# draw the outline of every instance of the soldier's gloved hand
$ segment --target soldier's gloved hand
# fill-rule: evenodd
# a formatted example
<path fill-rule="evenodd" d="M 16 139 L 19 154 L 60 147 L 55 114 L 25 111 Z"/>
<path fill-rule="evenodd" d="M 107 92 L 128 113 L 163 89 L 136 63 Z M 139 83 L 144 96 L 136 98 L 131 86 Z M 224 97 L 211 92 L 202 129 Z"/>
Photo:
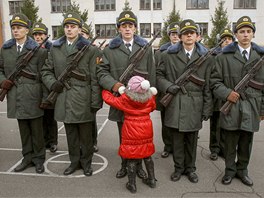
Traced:
<path fill-rule="evenodd" d="M 118 92 L 119 87 L 123 86 L 123 84 L 119 82 L 117 82 L 112 88 L 113 93 L 114 92 Z"/>
<path fill-rule="evenodd" d="M 11 80 L 5 79 L 7 80 L 4 80 L 1 84 L 1 88 L 6 90 L 10 90 L 14 84 Z"/>
<path fill-rule="evenodd" d="M 206 121 L 211 117 L 209 116 L 203 115 L 202 117 L 202 121 Z"/>
<path fill-rule="evenodd" d="M 52 83 L 51 90 L 55 92 L 60 93 L 62 92 L 64 87 L 63 83 L 59 82 L 61 81 L 56 81 L 53 85 Z"/>
<path fill-rule="evenodd" d="M 173 94 L 173 95 L 177 94 L 178 90 L 179 92 L 180 87 L 176 85 L 171 85 L 171 86 L 167 88 L 167 92 Z"/>

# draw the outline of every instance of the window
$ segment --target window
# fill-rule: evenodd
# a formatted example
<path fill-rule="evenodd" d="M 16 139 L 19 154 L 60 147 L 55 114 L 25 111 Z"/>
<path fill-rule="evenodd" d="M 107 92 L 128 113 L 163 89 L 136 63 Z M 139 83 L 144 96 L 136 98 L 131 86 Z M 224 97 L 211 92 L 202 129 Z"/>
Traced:
<path fill-rule="evenodd" d="M 256 9 L 256 0 L 234 0 L 234 9 Z"/>
<path fill-rule="evenodd" d="M 149 23 L 141 23 L 140 26 L 140 34 L 142 37 L 149 38 L 151 37 L 151 24 Z"/>
<path fill-rule="evenodd" d="M 162 1 L 160 0 L 153 0 L 153 10 L 161 10 L 162 8 Z"/>
<path fill-rule="evenodd" d="M 209 7 L 209 0 L 187 0 L 187 9 L 208 9 Z"/>
<path fill-rule="evenodd" d="M 150 4 L 151 2 L 150 1 L 152 0 L 140 0 L 140 10 L 148 10 L 152 9 L 150 8 Z"/>
<path fill-rule="evenodd" d="M 108 38 L 112 38 L 116 36 L 116 25 L 114 24 L 98 24 L 96 25 L 95 26 L 95 30 L 96 34 L 99 34 L 99 37 Z"/>
<path fill-rule="evenodd" d="M 95 10 L 98 11 L 113 10 L 117 9 L 115 7 L 115 0 L 95 0 Z"/>
<path fill-rule="evenodd" d="M 71 0 L 51 0 L 51 8 L 52 10 L 50 11 L 55 12 L 66 12 L 70 6 L 71 4 Z"/>
<path fill-rule="evenodd" d="M 23 1 L 9 1 L 9 14 L 12 15 L 16 13 L 20 13 L 21 12 L 21 8 L 23 5 Z"/>
<path fill-rule="evenodd" d="M 52 40 L 59 39 L 57 38 L 58 36 L 59 31 L 61 27 L 62 26 L 52 26 Z"/>
<path fill-rule="evenodd" d="M 208 23 L 196 23 L 199 25 L 201 33 L 201 37 L 202 35 L 203 37 L 208 35 Z"/>
<path fill-rule="evenodd" d="M 154 31 L 154 35 L 155 34 L 159 31 L 161 31 L 161 23 L 154 23 L 153 26 L 154 30 L 153 28 Z M 158 37 L 161 37 L 161 32 L 160 32 Z"/>

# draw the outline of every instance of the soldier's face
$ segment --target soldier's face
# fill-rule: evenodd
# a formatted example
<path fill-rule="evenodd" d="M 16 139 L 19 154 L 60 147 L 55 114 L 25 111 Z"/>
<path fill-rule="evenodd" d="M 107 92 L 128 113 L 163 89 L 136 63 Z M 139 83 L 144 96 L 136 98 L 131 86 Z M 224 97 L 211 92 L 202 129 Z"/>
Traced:
<path fill-rule="evenodd" d="M 77 38 L 79 33 L 81 33 L 81 30 L 79 26 L 75 24 L 65 24 L 64 29 L 65 36 L 66 36 L 68 40 L 72 41 L 76 39 Z"/>
<path fill-rule="evenodd" d="M 254 34 L 253 30 L 249 27 L 242 27 L 242 28 L 238 30 L 236 34 L 235 34 L 237 39 L 240 46 L 245 48 L 249 47 L 250 44 L 252 39 L 253 39 L 254 35 Z"/>
<path fill-rule="evenodd" d="M 177 33 L 175 32 L 170 33 L 170 36 L 169 36 L 171 43 L 175 44 L 176 43 L 180 41 L 180 39 Z"/>
<path fill-rule="evenodd" d="M 221 48 L 222 48 L 228 45 L 233 42 L 232 38 L 233 37 L 228 36 L 224 37 L 225 41 L 222 43 Z"/>
<path fill-rule="evenodd" d="M 197 40 L 198 35 L 197 34 L 195 31 L 188 31 L 184 32 L 181 36 L 181 41 L 182 41 L 184 45 L 193 45 Z"/>
<path fill-rule="evenodd" d="M 21 40 L 26 38 L 26 37 L 29 32 L 29 31 L 26 27 L 15 25 L 14 24 L 11 28 L 13 37 L 17 40 Z"/>
<path fill-rule="evenodd" d="M 130 23 L 125 23 L 121 25 L 120 24 L 119 31 L 119 32 L 124 40 L 128 42 L 132 40 L 134 35 L 136 31 L 136 28 L 134 24 Z"/>
<path fill-rule="evenodd" d="M 41 44 L 43 40 L 47 37 L 47 35 L 43 33 L 34 33 L 33 36 L 35 41 L 39 44 Z"/>

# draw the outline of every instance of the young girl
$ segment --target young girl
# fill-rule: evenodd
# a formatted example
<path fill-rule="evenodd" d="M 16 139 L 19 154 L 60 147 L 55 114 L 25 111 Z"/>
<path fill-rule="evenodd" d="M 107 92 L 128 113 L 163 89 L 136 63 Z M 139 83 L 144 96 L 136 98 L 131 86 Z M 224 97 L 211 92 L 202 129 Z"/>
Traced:
<path fill-rule="evenodd" d="M 156 107 L 155 99 L 154 95 L 156 95 L 157 91 L 155 87 L 150 87 L 150 82 L 139 76 L 134 76 L 129 80 L 127 88 L 123 86 L 119 88 L 120 97 L 116 97 L 110 92 L 106 90 L 103 90 L 103 98 L 106 103 L 113 107 L 123 111 L 125 116 L 124 119 L 124 123 L 122 129 L 122 137 L 121 144 L 119 148 L 119 155 L 123 158 L 128 160 L 127 168 L 128 176 L 128 182 L 125 187 L 132 193 L 136 193 L 136 171 L 138 160 L 143 159 L 147 170 L 148 176 L 147 178 L 143 179 L 142 178 L 143 182 L 152 188 L 156 188 L 156 181 L 154 173 L 154 164 L 151 156 L 155 151 L 153 140 L 153 129 L 152 122 L 150 118 L 150 112 L 154 111 Z"/>

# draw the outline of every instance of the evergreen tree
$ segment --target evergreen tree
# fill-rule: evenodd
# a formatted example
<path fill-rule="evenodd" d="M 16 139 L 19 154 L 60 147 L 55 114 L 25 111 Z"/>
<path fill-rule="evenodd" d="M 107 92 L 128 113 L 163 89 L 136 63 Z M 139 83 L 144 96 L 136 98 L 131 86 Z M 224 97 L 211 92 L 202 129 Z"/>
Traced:
<path fill-rule="evenodd" d="M 39 18 L 37 12 L 38 14 L 39 7 L 36 7 L 34 3 L 34 0 L 25 0 L 22 7 L 21 8 L 21 12 L 28 17 L 28 18 L 31 22 L 32 24 L 30 25 L 33 25 L 33 23 L 38 22 L 42 22 L 42 18 Z"/>
<path fill-rule="evenodd" d="M 129 5 L 129 1 L 127 0 L 125 0 L 123 11 L 131 11 L 132 9 Z"/>
<path fill-rule="evenodd" d="M 86 23 L 88 20 L 88 11 L 86 8 L 82 13 L 80 10 L 80 5 L 74 1 L 75 2 L 72 2 L 70 6 L 66 12 L 62 14 L 64 19 L 65 17 L 67 12 L 74 12 L 79 14 L 84 23 Z M 59 29 L 58 34 L 58 38 L 64 35 L 64 31 L 63 24 Z M 90 34 L 89 34 L 91 39 L 93 36 L 92 24 L 90 24 L 92 23 L 88 24 L 89 28 L 88 31 L 89 29 Z"/>
<path fill-rule="evenodd" d="M 173 22 L 180 22 L 181 20 L 181 18 L 178 10 L 176 13 L 175 5 L 174 4 L 173 9 L 172 11 L 167 18 L 167 21 L 164 22 L 164 26 L 162 30 L 162 37 L 159 44 L 160 46 L 170 41 L 169 36 L 167 34 L 167 27 Z"/>
<path fill-rule="evenodd" d="M 218 5 L 215 9 L 214 17 L 211 16 L 211 20 L 213 25 L 213 28 L 211 33 L 210 36 L 206 42 L 206 45 L 210 48 L 214 47 L 217 43 L 217 34 L 218 34 L 225 28 L 226 28 L 229 23 L 228 21 L 227 10 L 228 9 L 224 9 L 224 3 L 226 3 L 222 0 L 218 0 Z"/>

